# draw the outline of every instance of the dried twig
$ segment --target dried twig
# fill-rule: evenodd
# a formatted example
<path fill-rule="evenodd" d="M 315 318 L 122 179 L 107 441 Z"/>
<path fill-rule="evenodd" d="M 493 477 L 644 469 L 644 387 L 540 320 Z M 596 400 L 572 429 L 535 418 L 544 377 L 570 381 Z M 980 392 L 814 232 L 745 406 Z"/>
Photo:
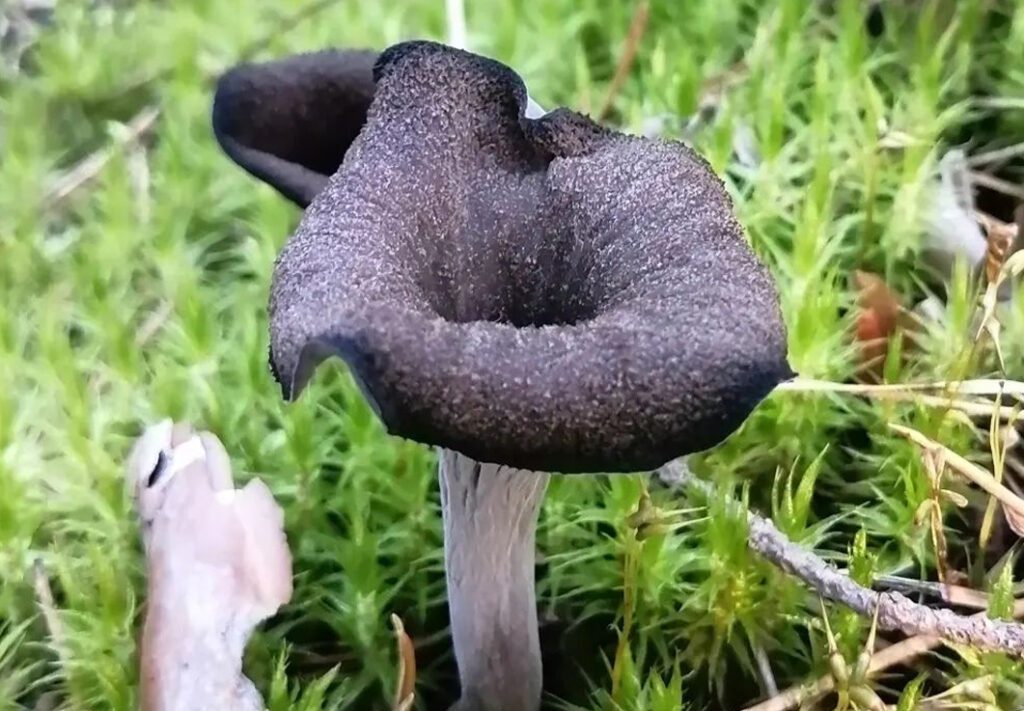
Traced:
<path fill-rule="evenodd" d="M 1009 196 L 1024 200 L 1024 187 L 1012 182 L 978 171 L 971 171 L 971 177 L 974 183 Z"/>
<path fill-rule="evenodd" d="M 927 452 L 943 456 L 947 465 L 974 483 L 994 497 L 1011 510 L 1024 516 L 1024 499 L 1018 496 L 997 481 L 993 475 L 979 466 L 967 460 L 952 450 L 929 438 L 921 432 L 905 426 L 890 423 L 889 428 L 910 440 Z"/>
<path fill-rule="evenodd" d="M 136 142 L 152 129 L 160 113 L 160 106 L 150 105 L 140 111 L 127 122 L 125 132 L 110 144 L 90 154 L 57 177 L 43 196 L 43 204 L 50 207 L 60 204 L 76 191 L 96 178 L 115 155 L 126 147 Z M 272 41 L 295 27 L 301 22 L 325 9 L 340 0 L 315 0 L 292 14 L 278 18 L 272 22 L 272 29 L 246 45 L 239 53 L 239 61 L 246 61 L 254 56 Z"/>
<path fill-rule="evenodd" d="M 932 609 L 914 602 L 899 593 L 891 592 L 881 593 L 864 588 L 810 551 L 790 541 L 771 521 L 745 509 L 738 501 L 730 503 L 734 511 L 745 513 L 748 525 L 748 546 L 770 562 L 811 586 L 823 597 L 843 604 L 862 615 L 871 616 L 878 608 L 878 627 L 885 630 L 897 630 L 910 635 L 931 635 L 982 649 L 1005 652 L 1024 657 L 1024 626 L 975 616 L 964 617 L 946 609 Z M 693 476 L 684 464 L 674 460 L 657 471 L 659 479 L 668 486 L 695 489 L 710 497 L 717 494 L 714 486 Z"/>
<path fill-rule="evenodd" d="M 146 107 L 127 122 L 125 132 L 111 144 L 89 155 L 61 174 L 51 185 L 44 195 L 43 204 L 49 207 L 58 205 L 68 198 L 71 194 L 97 177 L 115 155 L 126 146 L 137 141 L 153 127 L 159 115 L 159 107 L 151 105 Z"/>
<path fill-rule="evenodd" d="M 972 167 L 994 164 L 1003 162 L 1024 154 L 1024 142 L 1014 144 L 972 155 L 967 157 L 967 164 Z"/>
<path fill-rule="evenodd" d="M 50 637 L 51 645 L 63 667 L 67 659 L 66 636 L 62 622 L 57 611 L 51 586 L 42 559 L 35 559 L 32 568 L 32 583 L 38 605 Z"/>
<path fill-rule="evenodd" d="M 632 18 L 625 45 L 603 103 L 597 115 L 597 120 L 603 120 L 611 110 L 614 100 L 620 91 L 628 76 L 641 40 L 646 29 L 649 13 L 649 3 L 642 2 L 637 5 Z"/>

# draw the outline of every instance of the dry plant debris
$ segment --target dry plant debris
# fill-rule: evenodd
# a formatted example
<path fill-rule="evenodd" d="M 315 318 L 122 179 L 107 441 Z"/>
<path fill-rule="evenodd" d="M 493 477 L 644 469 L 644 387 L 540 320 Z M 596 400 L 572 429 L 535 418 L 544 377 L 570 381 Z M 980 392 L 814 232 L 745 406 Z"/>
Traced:
<path fill-rule="evenodd" d="M 136 443 L 127 468 L 128 481 L 135 494 L 146 555 L 147 586 L 145 619 L 141 639 L 141 693 L 143 711 L 184 711 L 211 707 L 227 711 L 256 711 L 264 706 L 253 684 L 241 672 L 244 644 L 255 627 L 289 601 L 292 593 L 291 557 L 283 529 L 283 513 L 262 481 L 255 479 L 236 490 L 227 453 L 217 437 L 168 420 L 149 427 Z"/>

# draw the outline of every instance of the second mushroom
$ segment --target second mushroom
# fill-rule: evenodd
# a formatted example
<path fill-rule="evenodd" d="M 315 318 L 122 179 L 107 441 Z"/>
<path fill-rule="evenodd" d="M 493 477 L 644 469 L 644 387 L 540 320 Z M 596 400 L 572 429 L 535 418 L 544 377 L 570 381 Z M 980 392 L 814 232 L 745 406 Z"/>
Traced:
<path fill-rule="evenodd" d="M 237 163 L 306 209 L 277 262 L 270 297 L 271 367 L 287 399 L 297 397 L 322 361 L 335 355 L 345 361 L 389 433 L 438 447 L 450 616 L 464 711 L 533 711 L 540 706 L 542 678 L 534 588 L 534 534 L 549 473 L 626 472 L 653 469 L 678 456 L 710 448 L 729 436 L 776 385 L 791 376 L 776 286 L 743 237 L 724 186 L 704 160 L 681 143 L 644 139 L 615 132 L 565 108 L 527 119 L 528 96 L 519 75 L 499 62 L 427 41 L 396 44 L 382 53 L 324 52 L 234 68 L 218 82 L 213 123 L 219 142 Z"/>

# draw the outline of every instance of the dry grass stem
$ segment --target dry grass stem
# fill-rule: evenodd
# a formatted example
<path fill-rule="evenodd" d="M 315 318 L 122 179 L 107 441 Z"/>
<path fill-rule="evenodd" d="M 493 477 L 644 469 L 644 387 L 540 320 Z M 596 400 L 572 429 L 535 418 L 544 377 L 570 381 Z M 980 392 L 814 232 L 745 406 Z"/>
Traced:
<path fill-rule="evenodd" d="M 946 464 L 951 468 L 977 485 L 1016 513 L 1024 516 L 1024 500 L 998 482 L 992 474 L 983 468 L 971 462 L 947 447 L 931 439 L 922 433 L 909 427 L 890 423 L 889 428 L 913 442 L 927 452 L 944 457 Z"/>
<path fill-rule="evenodd" d="M 1024 382 L 1012 380 L 996 379 L 976 379 L 960 381 L 940 381 L 921 383 L 877 384 L 858 384 L 842 383 L 798 377 L 778 386 L 775 390 L 790 392 L 827 392 L 878 397 L 907 392 L 943 392 L 952 394 L 992 396 L 1003 395 L 1024 396 Z"/>
<path fill-rule="evenodd" d="M 66 647 L 66 637 L 62 623 L 58 613 L 49 579 L 42 560 L 36 558 L 32 567 L 32 582 L 36 600 L 43 618 L 53 648 L 63 667 L 67 658 Z"/>
<path fill-rule="evenodd" d="M 51 185 L 43 197 L 43 204 L 48 207 L 59 205 L 79 189 L 97 177 L 116 154 L 126 146 L 136 142 L 154 126 L 161 110 L 156 106 L 147 106 L 126 123 L 126 131 L 111 144 L 89 155 L 60 175 Z"/>
<path fill-rule="evenodd" d="M 978 171 L 970 171 L 971 179 L 976 184 L 1018 199 L 1024 200 L 1024 187 L 1012 182 Z"/>
<path fill-rule="evenodd" d="M 399 670 L 393 707 L 394 711 L 407 711 L 412 708 L 415 696 L 416 664 L 414 644 L 408 635 L 400 618 L 392 613 L 391 622 L 395 633 L 399 663 Z"/>
<path fill-rule="evenodd" d="M 628 33 L 625 45 L 603 103 L 597 115 L 599 121 L 604 119 L 610 111 L 616 97 L 627 79 L 638 49 L 641 40 L 646 29 L 649 13 L 649 6 L 648 2 L 641 2 L 635 9 Z"/>

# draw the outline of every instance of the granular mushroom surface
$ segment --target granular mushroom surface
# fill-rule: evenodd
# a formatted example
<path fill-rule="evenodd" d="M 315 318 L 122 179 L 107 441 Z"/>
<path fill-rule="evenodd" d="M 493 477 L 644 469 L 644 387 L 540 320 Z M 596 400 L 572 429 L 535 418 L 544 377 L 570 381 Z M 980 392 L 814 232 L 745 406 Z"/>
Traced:
<path fill-rule="evenodd" d="M 430 42 L 396 44 L 382 53 L 341 51 L 317 53 L 233 69 L 219 81 L 213 126 L 225 150 L 246 169 L 308 209 L 276 263 L 270 304 L 271 366 L 287 398 L 298 395 L 320 362 L 335 355 L 345 360 L 391 433 L 488 461 L 521 468 L 568 472 L 640 470 L 716 444 L 734 431 L 774 386 L 793 375 L 786 361 L 786 337 L 774 283 L 747 243 L 722 183 L 703 159 L 682 144 L 615 133 L 566 108 L 528 119 L 526 87 L 514 71 L 496 61 Z"/>
<path fill-rule="evenodd" d="M 495 61 L 424 41 L 393 46 L 375 64 L 376 91 L 365 124 L 339 169 L 308 209 L 276 265 L 271 306 L 272 362 L 287 396 L 296 396 L 321 360 L 336 354 L 348 363 L 391 433 L 514 466 L 567 472 L 636 470 L 653 467 L 681 454 L 711 447 L 731 433 L 774 386 L 792 375 L 786 361 L 786 339 L 773 280 L 748 246 L 723 185 L 704 160 L 682 144 L 617 134 L 563 108 L 534 121 L 523 117 L 527 91 L 516 73 Z"/>

